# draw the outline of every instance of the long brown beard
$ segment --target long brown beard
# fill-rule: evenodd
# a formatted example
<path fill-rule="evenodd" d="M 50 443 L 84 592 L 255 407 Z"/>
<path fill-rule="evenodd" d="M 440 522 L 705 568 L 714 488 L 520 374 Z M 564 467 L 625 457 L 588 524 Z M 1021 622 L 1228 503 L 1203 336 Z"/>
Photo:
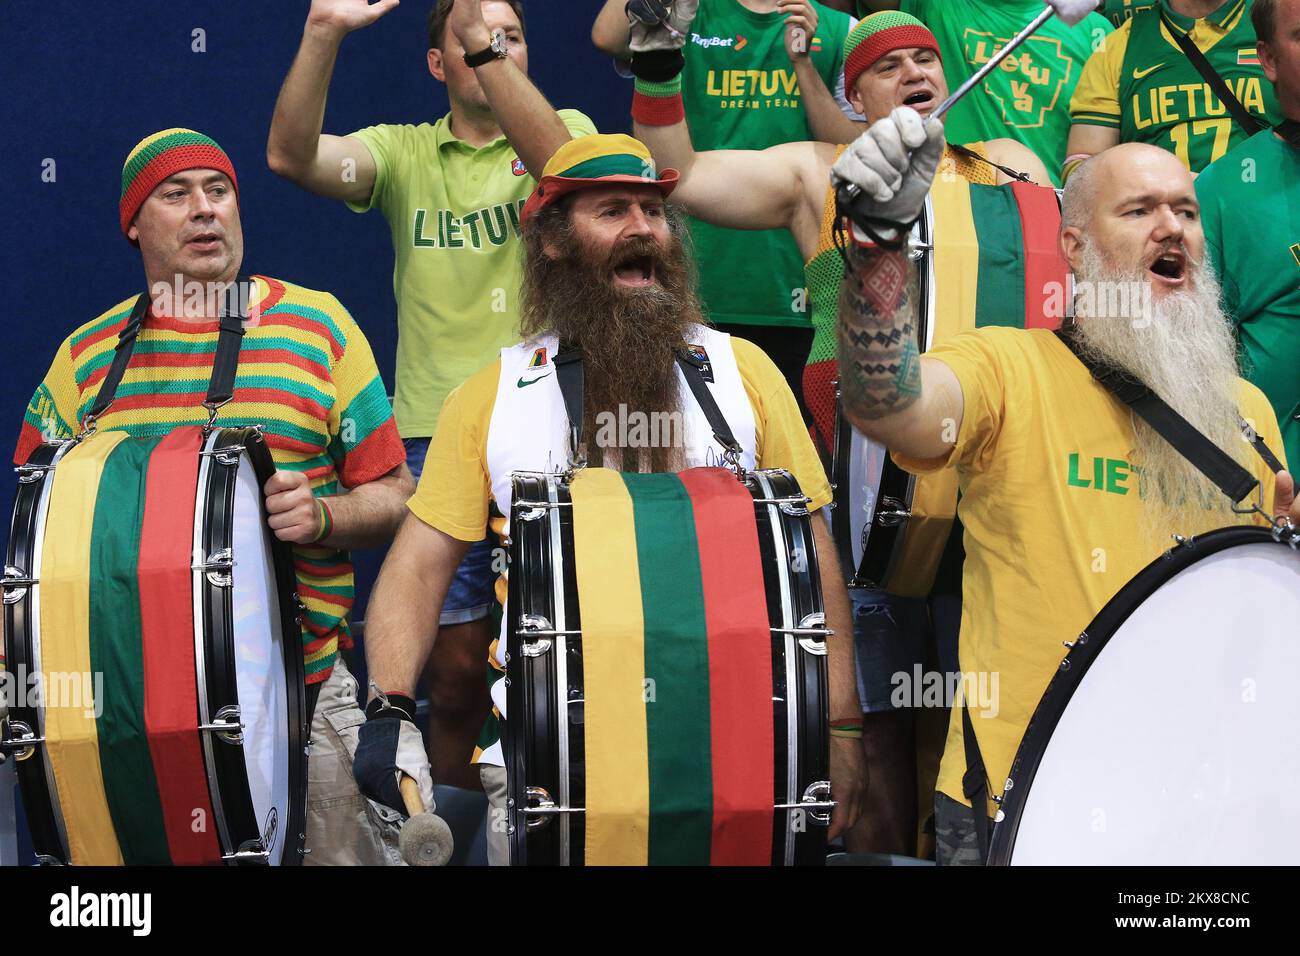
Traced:
<path fill-rule="evenodd" d="M 686 343 L 686 330 L 693 324 L 704 324 L 684 249 L 676 230 L 665 248 L 649 237 L 630 240 L 605 253 L 586 246 L 553 216 L 549 234 L 558 256 L 547 256 L 540 235 L 548 226 L 539 225 L 526 241 L 521 330 L 526 339 L 553 332 L 565 346 L 576 346 L 583 352 L 584 386 L 583 450 L 589 463 L 631 471 L 677 471 L 685 467 L 683 407 L 676 372 L 676 350 Z M 612 274 L 615 266 L 637 256 L 653 260 L 656 285 L 631 290 L 616 284 Z M 609 422 L 635 421 L 638 414 L 668 427 L 650 432 L 608 428 Z"/>
<path fill-rule="evenodd" d="M 1079 315 L 1078 334 L 1087 352 L 1117 366 L 1143 382 L 1202 433 L 1241 464 L 1249 466 L 1249 450 L 1238 425 L 1237 393 L 1239 372 L 1231 324 L 1219 307 L 1219 286 L 1204 263 L 1193 263 L 1189 258 L 1187 269 L 1193 288 L 1141 302 L 1131 295 L 1126 315 Z M 1133 416 L 1134 444 L 1129 461 L 1141 469 L 1140 490 L 1144 505 L 1143 534 L 1148 544 L 1162 550 L 1170 546 L 1172 533 L 1188 536 L 1242 521 L 1230 511 L 1228 498 L 1140 417 Z M 1132 283 L 1128 288 L 1140 288 L 1150 281 L 1143 267 L 1121 268 L 1108 263 L 1093 244 L 1085 247 L 1077 279 L 1099 289 L 1115 288 L 1117 283 Z"/>

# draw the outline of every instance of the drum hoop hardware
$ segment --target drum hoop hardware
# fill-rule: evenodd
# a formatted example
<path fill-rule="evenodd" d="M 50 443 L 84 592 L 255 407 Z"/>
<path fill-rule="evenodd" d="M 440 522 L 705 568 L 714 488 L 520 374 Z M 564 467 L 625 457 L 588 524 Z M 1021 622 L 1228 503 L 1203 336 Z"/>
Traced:
<path fill-rule="evenodd" d="M 246 448 L 241 445 L 231 445 L 218 448 L 200 450 L 200 456 L 211 458 L 224 466 L 237 466 Z"/>
<path fill-rule="evenodd" d="M 46 739 L 42 736 L 37 736 L 26 722 L 11 720 L 8 724 L 12 735 L 9 739 L 0 741 L 0 751 L 11 754 L 20 762 L 31 757 L 35 752 L 37 744 L 43 744 Z"/>
<path fill-rule="evenodd" d="M 38 866 L 67 866 L 65 862 L 53 856 L 46 854 L 36 854 L 36 862 Z"/>
<path fill-rule="evenodd" d="M 29 588 L 39 583 L 39 579 L 30 576 L 21 568 L 11 565 L 5 565 L 3 571 L 3 578 L 0 578 L 0 584 L 3 588 L 3 604 L 12 605 L 26 597 Z"/>
<path fill-rule="evenodd" d="M 218 413 L 220 409 L 230 402 L 233 398 L 228 398 L 218 402 L 206 400 L 202 403 L 202 407 L 208 411 L 208 421 L 203 427 L 203 433 L 206 438 L 215 428 L 215 424 Z"/>
<path fill-rule="evenodd" d="M 242 843 L 240 849 L 234 853 L 221 855 L 223 862 L 232 863 L 252 863 L 269 864 L 269 851 L 262 847 L 260 838 Z"/>
<path fill-rule="evenodd" d="M 245 726 L 242 722 L 240 709 L 238 705 L 225 705 L 218 710 L 211 723 L 199 725 L 198 730 L 211 733 L 226 744 L 243 746 L 243 731 Z"/>
<path fill-rule="evenodd" d="M 232 586 L 233 580 L 232 572 L 235 565 L 232 549 L 221 549 L 209 555 L 206 561 L 201 564 L 191 566 L 191 570 L 204 572 L 207 579 L 212 586 L 217 587 L 228 588 Z"/>
<path fill-rule="evenodd" d="M 912 518 L 912 511 L 900 500 L 891 496 L 882 496 L 878 502 L 882 507 L 878 508 L 875 514 L 875 523 L 882 527 L 897 527 Z"/>

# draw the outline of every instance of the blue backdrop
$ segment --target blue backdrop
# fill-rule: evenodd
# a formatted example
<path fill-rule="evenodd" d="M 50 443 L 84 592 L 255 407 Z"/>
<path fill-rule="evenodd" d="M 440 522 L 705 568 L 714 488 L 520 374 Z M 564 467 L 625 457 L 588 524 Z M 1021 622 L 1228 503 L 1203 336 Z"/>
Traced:
<path fill-rule="evenodd" d="M 245 268 L 337 294 L 364 328 L 391 391 L 396 339 L 389 232 L 380 214 L 355 215 L 339 204 L 310 195 L 269 172 L 264 150 L 275 98 L 300 41 L 308 0 L 135 0 L 99 4 L 77 0 L 11 1 L 0 5 L 0 175 L 10 216 L 3 238 L 5 272 L 10 278 L 0 381 L 0 453 L 11 459 L 26 402 L 48 367 L 56 347 L 72 329 L 144 287 L 139 254 L 120 234 L 116 215 L 122 162 L 131 147 L 148 133 L 174 126 L 197 128 L 216 138 L 231 155 L 239 178 L 246 249 Z M 376 23 L 347 37 L 334 73 L 323 130 L 342 134 L 377 122 L 433 122 L 449 109 L 444 88 L 427 73 L 425 20 L 433 0 L 408 0 Z M 590 44 L 589 33 L 601 0 L 527 0 L 531 75 L 554 105 L 582 109 L 603 132 L 629 130 L 630 86 Z M 378 555 L 358 555 L 358 618 L 377 566 Z M 0 499 L 6 517 L 11 510 L 15 476 L 4 467 Z"/>

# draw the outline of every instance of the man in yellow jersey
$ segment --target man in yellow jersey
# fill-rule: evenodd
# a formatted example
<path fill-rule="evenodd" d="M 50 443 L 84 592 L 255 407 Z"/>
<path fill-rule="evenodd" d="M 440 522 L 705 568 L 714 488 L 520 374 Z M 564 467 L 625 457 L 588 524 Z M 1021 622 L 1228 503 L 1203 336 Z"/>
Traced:
<path fill-rule="evenodd" d="M 338 50 L 347 34 L 370 25 L 396 6 L 396 0 L 312 0 L 298 54 L 280 92 L 268 140 L 268 161 L 274 171 L 314 193 L 346 202 L 356 213 L 378 208 L 391 226 L 398 335 L 394 408 L 411 470 L 418 480 L 445 395 L 517 338 L 519 271 L 519 212 L 546 160 L 570 136 L 596 132 L 588 118 L 573 110 L 554 111 L 528 78 L 529 55 L 521 1 L 510 0 L 435 0 L 428 20 L 428 72 L 447 87 L 451 111 L 434 124 L 372 126 L 343 137 L 321 133 L 327 92 Z M 443 611 L 443 632 L 425 674 L 435 780 L 477 790 L 477 778 L 468 760 L 488 705 L 482 681 L 482 657 L 491 638 L 492 546 L 486 539 L 468 553 Z"/>
<path fill-rule="evenodd" d="M 803 378 L 804 400 L 812 415 L 814 435 L 825 462 L 830 460 L 835 418 L 835 315 L 843 264 L 832 242 L 828 216 L 833 217 L 833 197 L 828 196 L 829 174 L 838 156 L 851 160 L 856 148 L 816 142 L 785 143 L 760 151 L 720 150 L 696 152 L 682 105 L 679 79 L 654 80 L 674 67 L 654 36 L 634 38 L 633 70 L 639 71 L 633 109 L 637 135 L 650 146 L 658 162 L 681 170 L 681 180 L 672 200 L 698 219 L 731 228 L 789 230 L 804 260 L 814 337 Z M 902 598 L 877 589 L 853 589 L 853 600 L 861 680 L 859 692 L 864 710 L 863 743 L 873 782 L 869 808 L 847 844 L 855 852 L 915 853 L 915 747 L 911 744 L 916 711 L 896 705 L 894 675 L 910 675 L 925 657 L 932 631 L 945 659 L 945 647 L 955 645 L 956 595 L 950 592 L 933 603 L 923 598 Z M 888 11 L 866 17 L 850 33 L 845 44 L 845 88 L 853 107 L 874 123 L 905 102 L 926 116 L 949 94 L 936 38 L 920 21 L 906 13 Z M 1026 173 L 1039 184 L 1050 183 L 1041 161 L 1024 145 L 1007 138 L 948 149 L 943 159 L 942 176 L 990 185 L 1009 182 L 1011 178 L 993 163 Z"/>
<path fill-rule="evenodd" d="M 1256 38 L 1250 17 L 1251 0 L 1161 0 L 1152 6 L 1137 9 L 1088 60 L 1070 104 L 1072 123 L 1063 175 L 1068 175 L 1079 162 L 1119 143 L 1146 142 L 1171 151 L 1195 174 L 1255 132 L 1242 128 L 1179 44 L 1177 38 L 1186 36 L 1255 120 L 1269 126 L 1280 120 L 1277 101 L 1264 76 L 1256 49 Z"/>
<path fill-rule="evenodd" d="M 311 724 L 307 821 L 308 864 L 380 864 L 398 860 L 392 815 L 362 799 L 349 770 L 359 720 L 356 684 L 338 651 L 351 646 L 347 618 L 353 600 L 353 573 L 347 549 L 379 547 L 391 540 L 413 487 L 385 389 L 364 334 L 334 296 L 261 275 L 252 275 L 253 288 L 232 401 L 222 408 L 219 423 L 233 428 L 260 424 L 278 469 L 264 489 L 270 526 L 278 538 L 293 545 L 299 594 L 305 605 L 302 635 Z M 229 157 L 211 137 L 189 129 L 168 129 L 143 139 L 124 163 L 119 211 L 122 232 L 140 251 L 152 304 L 142 319 L 132 357 L 112 405 L 97 421 L 98 430 L 123 430 L 135 437 L 158 437 L 176 427 L 207 422 L 203 402 L 216 348 L 218 320 L 227 288 L 240 276 L 244 250 L 237 179 Z M 61 345 L 27 409 L 14 460 L 20 465 L 43 440 L 72 438 L 98 394 L 121 331 L 128 326 L 136 300 L 134 295 L 73 332 Z M 426 776 L 421 782 L 429 800 L 433 786 Z"/>
<path fill-rule="evenodd" d="M 913 329 L 917 280 L 897 239 L 922 208 L 942 151 L 941 132 L 904 107 L 868 131 L 881 147 L 868 165 L 836 170 L 840 182 L 854 182 L 873 200 L 872 215 L 897 225 L 853 245 L 840 318 L 840 362 L 846 412 L 859 430 L 888 445 L 899 464 L 918 475 L 949 467 L 957 471 L 966 552 L 959 654 L 964 686 L 996 691 L 965 697 L 975 739 L 965 739 L 961 706 L 954 707 L 936 795 L 936 833 L 940 863 L 979 863 L 986 807 L 970 808 L 979 786 L 964 787 L 969 742 L 986 771 L 968 779 L 1000 795 L 1026 724 L 1061 659 L 1063 641 L 1076 637 L 1120 588 L 1168 546 L 1172 532 L 1187 536 L 1254 518 L 1234 515 L 1225 496 L 1151 428 L 1093 378 L 1065 341 L 1047 329 L 984 328 L 963 333 L 919 356 Z M 1061 245 L 1082 290 L 1123 286 L 1135 291 L 1123 305 L 1107 295 L 1079 298 L 1075 335 L 1083 351 L 1140 379 L 1259 481 L 1259 504 L 1266 513 L 1300 522 L 1292 476 L 1273 473 L 1242 434 L 1239 412 L 1274 453 L 1282 453 L 1277 420 L 1262 393 L 1239 377 L 1231 324 L 1218 307 L 1218 285 L 1204 263 L 1204 242 L 1192 176 L 1172 154 L 1146 144 L 1124 144 L 1081 166 L 1066 187 Z"/>
<path fill-rule="evenodd" d="M 792 394 L 777 368 L 755 345 L 705 327 L 683 252 L 680 222 L 671 221 L 664 200 L 678 180 L 673 170 L 658 176 L 646 146 L 623 134 L 577 139 L 557 150 L 525 211 L 524 343 L 510 349 L 448 396 L 430 452 L 430 463 L 375 588 L 367 640 L 367 659 L 373 680 L 384 695 L 370 701 L 354 768 L 364 790 L 396 801 L 392 742 L 408 719 L 410 693 L 436 635 L 436 613 L 463 551 L 489 529 L 501 535 L 510 509 L 510 472 L 517 470 L 544 470 L 570 460 L 561 393 L 551 363 L 557 338 L 582 348 L 584 373 L 584 439 L 589 459 L 635 471 L 679 471 L 715 460 L 718 449 L 708 429 L 697 429 L 680 447 L 636 448 L 632 432 L 625 442 L 603 439 L 595 425 L 601 413 L 684 414 L 695 401 L 680 384 L 673 351 L 689 343 L 705 349 L 713 371 L 712 392 L 742 446 L 747 467 L 789 469 L 818 512 L 830 501 L 830 491 Z M 832 726 L 858 723 L 849 607 L 823 519 L 813 521 L 829 628 L 830 708 Z M 838 805 L 830 827 L 834 837 L 858 817 L 866 779 L 858 741 L 850 728 L 831 740 L 831 779 Z M 495 812 L 489 822 L 489 856 L 494 863 L 506 862 L 505 804 L 506 782 L 499 734 L 485 736 L 476 757 Z M 494 656 L 493 706 L 499 718 L 505 715 L 504 646 L 499 641 Z"/>

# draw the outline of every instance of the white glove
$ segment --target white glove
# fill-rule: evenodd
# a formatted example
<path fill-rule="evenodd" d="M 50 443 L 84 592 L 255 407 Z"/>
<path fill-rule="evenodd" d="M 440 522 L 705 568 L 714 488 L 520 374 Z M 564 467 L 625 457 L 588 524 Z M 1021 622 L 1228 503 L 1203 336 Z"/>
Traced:
<path fill-rule="evenodd" d="M 1083 20 L 1088 14 L 1096 11 L 1100 5 L 1098 0 L 1046 0 L 1047 4 L 1055 10 L 1056 16 L 1069 26 L 1074 26 Z"/>
<path fill-rule="evenodd" d="M 831 181 L 836 189 L 845 184 L 855 185 L 867 199 L 865 213 L 868 217 L 909 225 L 920 216 L 943 153 L 945 143 L 942 123 L 935 118 L 925 123 L 916 111 L 906 106 L 899 106 L 887 117 L 874 123 L 846 149 L 831 169 Z M 887 240 L 895 237 L 881 233 Z"/>
<path fill-rule="evenodd" d="M 690 26 L 696 15 L 700 0 L 673 0 L 665 4 L 663 0 L 633 0 L 629 7 L 635 4 L 643 9 L 648 16 L 656 6 L 665 5 L 669 8 L 666 21 L 650 26 L 629 11 L 630 29 L 630 48 L 633 53 L 641 53 L 660 50 L 679 50 L 685 45 Z"/>

